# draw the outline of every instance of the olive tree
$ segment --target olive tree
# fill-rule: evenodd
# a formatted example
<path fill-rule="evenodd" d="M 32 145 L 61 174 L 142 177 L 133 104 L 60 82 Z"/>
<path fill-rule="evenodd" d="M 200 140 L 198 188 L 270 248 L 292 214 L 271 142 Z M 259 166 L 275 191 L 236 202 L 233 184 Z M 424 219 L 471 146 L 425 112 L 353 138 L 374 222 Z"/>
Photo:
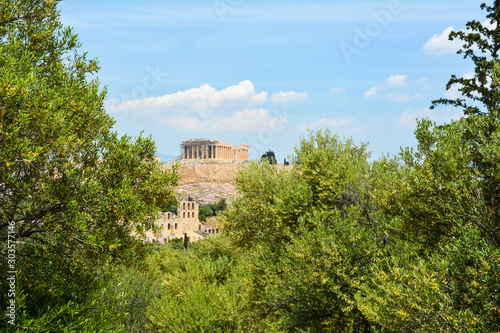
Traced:
<path fill-rule="evenodd" d="M 25 298 L 18 298 L 18 322 L 26 331 L 39 324 L 28 318 L 41 318 L 55 327 L 46 326 L 44 331 L 55 330 L 62 324 L 45 316 L 46 311 L 70 304 L 84 304 L 100 283 L 104 267 L 110 263 L 129 262 L 140 253 L 141 243 L 132 235 L 151 227 L 160 204 L 173 200 L 173 187 L 179 178 L 175 172 L 162 172 L 154 159 L 155 145 L 151 138 L 120 136 L 111 130 L 114 122 L 102 106 L 107 92 L 93 76 L 99 68 L 96 60 L 90 60 L 81 52 L 77 36 L 71 29 L 62 25 L 57 8 L 58 0 L 1 0 L 0 5 L 0 249 L 4 261 L 8 243 L 15 239 L 16 262 L 10 262 L 18 273 L 17 285 L 18 295 L 24 292 Z M 6 299 L 6 281 L 2 279 L 2 304 Z M 58 318 L 65 312 L 54 311 L 54 316 Z M 5 261 L 1 269 L 4 274 L 8 267 Z"/>

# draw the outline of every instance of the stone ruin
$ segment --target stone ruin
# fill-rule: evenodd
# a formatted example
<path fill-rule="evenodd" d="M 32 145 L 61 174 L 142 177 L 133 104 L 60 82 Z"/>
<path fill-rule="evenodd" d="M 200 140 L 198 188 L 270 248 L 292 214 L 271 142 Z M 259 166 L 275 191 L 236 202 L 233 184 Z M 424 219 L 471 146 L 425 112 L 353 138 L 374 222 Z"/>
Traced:
<path fill-rule="evenodd" d="M 213 161 L 219 161 L 223 160 L 230 161 L 248 161 L 249 157 L 249 146 L 242 144 L 238 146 L 234 146 L 214 140 L 206 139 L 191 139 L 187 141 L 183 141 L 181 146 L 182 152 L 181 156 L 183 161 L 192 161 L 196 160 Z"/>
<path fill-rule="evenodd" d="M 205 238 L 210 235 L 219 233 L 219 227 L 214 224 L 202 224 L 198 218 L 199 205 L 197 202 L 189 200 L 184 200 L 179 203 L 177 214 L 169 212 L 162 212 L 160 218 L 155 221 L 155 225 L 160 229 L 156 232 L 150 230 L 145 232 L 145 242 L 155 242 L 164 243 L 177 238 L 184 239 L 184 235 L 186 234 L 189 242 L 195 242 Z"/>

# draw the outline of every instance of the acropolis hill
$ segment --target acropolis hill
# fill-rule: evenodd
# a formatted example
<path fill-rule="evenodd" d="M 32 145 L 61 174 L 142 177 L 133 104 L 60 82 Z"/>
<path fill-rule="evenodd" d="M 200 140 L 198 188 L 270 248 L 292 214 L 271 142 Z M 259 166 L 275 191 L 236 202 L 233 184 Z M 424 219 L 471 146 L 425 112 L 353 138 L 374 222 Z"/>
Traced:
<path fill-rule="evenodd" d="M 178 190 L 180 194 L 187 197 L 189 196 L 201 204 L 212 203 L 216 203 L 222 198 L 227 198 L 234 197 L 236 194 L 234 183 L 234 178 L 237 172 L 247 165 L 249 161 L 249 146 L 241 144 L 237 146 L 233 146 L 216 140 L 206 139 L 192 139 L 181 142 L 181 154 L 174 160 L 163 165 L 163 168 L 171 168 L 176 162 L 180 164 L 179 172 L 182 176 Z M 277 168 L 286 168 L 289 166 L 278 165 Z"/>
<path fill-rule="evenodd" d="M 180 172 L 183 176 L 181 183 L 215 182 L 226 183 L 232 183 L 235 173 L 240 170 L 242 164 L 247 164 L 249 157 L 249 146 L 242 144 L 235 146 L 215 140 L 207 139 L 192 139 L 181 142 L 181 155 L 172 161 L 163 166 L 169 168 L 176 163 L 180 163 Z"/>
<path fill-rule="evenodd" d="M 182 176 L 178 190 L 181 195 L 194 198 L 198 202 L 202 204 L 218 202 L 222 198 L 226 198 L 237 195 L 233 183 L 235 174 L 240 170 L 242 166 L 247 164 L 249 156 L 249 146 L 242 144 L 235 146 L 215 140 L 207 139 L 191 139 L 181 142 L 181 154 L 172 161 L 163 165 L 163 168 L 170 168 L 175 164 L 179 163 L 180 167 L 178 171 Z"/>

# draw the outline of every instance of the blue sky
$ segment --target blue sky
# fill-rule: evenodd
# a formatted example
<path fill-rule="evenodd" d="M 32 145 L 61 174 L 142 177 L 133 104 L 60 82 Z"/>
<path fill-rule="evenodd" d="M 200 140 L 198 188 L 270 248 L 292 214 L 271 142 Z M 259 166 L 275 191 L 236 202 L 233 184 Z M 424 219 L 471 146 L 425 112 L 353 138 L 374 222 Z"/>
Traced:
<path fill-rule="evenodd" d="M 388 1 L 307 1 L 216 0 L 184 1 L 69 0 L 60 4 L 63 23 L 72 26 L 90 57 L 97 57 L 100 62 L 99 81 L 109 90 L 105 108 L 116 120 L 115 131 L 137 137 L 142 131 L 156 140 L 158 151 L 164 154 L 178 155 L 180 141 L 192 138 L 210 138 L 236 145 L 242 143 L 251 144 L 251 157 L 256 158 L 269 149 L 275 151 L 279 161 L 291 153 L 301 137 L 307 135 L 307 127 L 314 130 L 327 127 L 345 137 L 352 137 L 356 143 L 367 142 L 375 160 L 383 154 L 397 154 L 400 146 L 414 146 L 415 117 L 427 117 L 439 123 L 461 116 L 457 110 L 443 107 L 431 112 L 428 108 L 434 98 L 458 96 L 456 90 L 446 92 L 445 86 L 451 74 L 471 76 L 472 64 L 455 53 L 459 46 L 447 40 L 450 28 L 463 29 L 467 21 L 474 19 L 485 22 L 485 13 L 478 8 L 481 2 L 469 1 L 404 0 Z"/>

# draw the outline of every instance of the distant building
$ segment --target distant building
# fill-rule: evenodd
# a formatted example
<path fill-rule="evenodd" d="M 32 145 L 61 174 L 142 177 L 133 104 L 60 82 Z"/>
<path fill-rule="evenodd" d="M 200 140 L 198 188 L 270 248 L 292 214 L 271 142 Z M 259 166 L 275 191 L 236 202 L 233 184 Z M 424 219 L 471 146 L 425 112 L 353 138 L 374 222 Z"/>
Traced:
<path fill-rule="evenodd" d="M 219 226 L 202 224 L 198 218 L 199 204 L 194 201 L 183 200 L 179 205 L 177 211 L 177 215 L 170 212 L 162 212 L 160 218 L 155 223 L 156 226 L 160 228 L 160 230 L 156 232 L 151 231 L 145 231 L 145 241 L 152 242 L 166 243 L 170 240 L 177 238 L 183 239 L 186 233 L 189 242 L 194 242 L 205 238 L 211 234 L 219 234 Z"/>
<path fill-rule="evenodd" d="M 214 140 L 206 139 L 192 139 L 187 141 L 182 141 L 182 160 L 198 160 L 215 161 L 219 160 L 238 161 L 248 161 L 249 157 L 249 146 L 242 144 L 238 146 L 234 146 Z"/>

